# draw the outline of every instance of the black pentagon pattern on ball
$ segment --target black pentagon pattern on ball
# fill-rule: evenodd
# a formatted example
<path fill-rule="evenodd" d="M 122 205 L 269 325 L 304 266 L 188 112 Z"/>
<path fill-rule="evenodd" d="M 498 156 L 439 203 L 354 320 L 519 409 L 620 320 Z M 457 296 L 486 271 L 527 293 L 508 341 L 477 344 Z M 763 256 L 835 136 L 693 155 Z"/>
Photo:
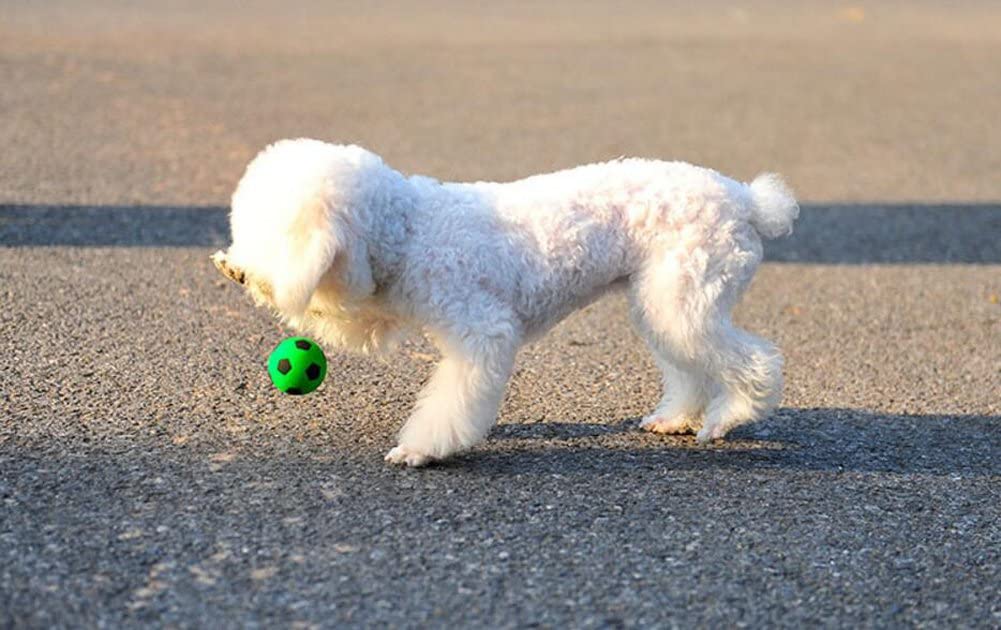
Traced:
<path fill-rule="evenodd" d="M 311 344 L 307 341 L 299 339 L 301 340 L 296 340 L 295 344 L 297 348 L 304 351 L 308 351 L 311 347 Z"/>
<path fill-rule="evenodd" d="M 306 374 L 310 380 L 314 380 L 318 378 L 320 374 L 321 369 L 319 365 L 315 363 L 311 363 L 306 370 Z"/>
<path fill-rule="evenodd" d="M 277 369 L 281 374 L 285 375 L 289 373 L 292 368 L 291 364 L 289 360 L 284 358 L 279 361 L 277 365 Z"/>
<path fill-rule="evenodd" d="M 303 395 L 304 392 L 300 389 L 295 387 L 291 387 L 287 389 L 284 391 L 288 394 L 293 395 Z"/>

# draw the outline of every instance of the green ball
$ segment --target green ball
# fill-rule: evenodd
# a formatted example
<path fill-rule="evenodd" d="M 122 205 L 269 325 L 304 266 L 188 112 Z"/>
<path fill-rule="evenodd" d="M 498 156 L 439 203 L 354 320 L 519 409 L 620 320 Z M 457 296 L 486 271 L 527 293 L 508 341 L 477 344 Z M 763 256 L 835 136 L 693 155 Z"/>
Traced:
<path fill-rule="evenodd" d="M 321 348 L 313 340 L 302 337 L 290 337 L 278 344 L 269 356 L 268 365 L 269 376 L 276 388 L 285 393 L 293 395 L 303 395 L 314 391 L 324 380 L 327 368 L 326 358 Z"/>

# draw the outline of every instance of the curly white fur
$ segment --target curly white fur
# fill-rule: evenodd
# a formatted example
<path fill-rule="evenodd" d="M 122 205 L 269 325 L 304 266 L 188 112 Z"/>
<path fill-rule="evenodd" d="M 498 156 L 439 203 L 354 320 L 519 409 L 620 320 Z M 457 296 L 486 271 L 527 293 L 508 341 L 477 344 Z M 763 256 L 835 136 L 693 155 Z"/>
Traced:
<path fill-rule="evenodd" d="M 687 163 L 629 159 L 590 165 L 507 183 L 444 183 L 422 176 L 404 177 L 366 149 L 303 139 L 275 142 L 252 161 L 232 197 L 232 244 L 216 261 L 227 274 L 243 283 L 259 302 L 270 305 L 293 326 L 330 344 L 363 352 L 386 351 L 406 329 L 423 329 L 441 349 L 444 358 L 422 393 L 387 460 L 416 466 L 447 457 L 482 440 L 493 425 L 519 346 L 612 288 L 628 290 L 634 323 L 651 348 L 664 376 L 664 398 L 640 426 L 653 432 L 697 431 L 700 442 L 723 437 L 731 428 L 765 415 L 781 398 L 781 355 L 772 344 L 733 326 L 729 314 L 762 260 L 761 238 L 789 233 L 799 210 L 793 197 L 778 175 L 761 175 L 749 185 Z"/>

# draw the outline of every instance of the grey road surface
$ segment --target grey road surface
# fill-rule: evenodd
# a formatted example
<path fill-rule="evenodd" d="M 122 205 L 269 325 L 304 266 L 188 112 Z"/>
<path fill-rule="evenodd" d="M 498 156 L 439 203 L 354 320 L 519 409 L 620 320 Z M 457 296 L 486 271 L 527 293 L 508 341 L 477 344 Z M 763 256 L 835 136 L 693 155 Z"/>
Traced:
<path fill-rule="evenodd" d="M 0 627 L 804 627 L 1000 627 L 1001 617 L 1001 7 L 991 2 L 779 3 L 532 3 L 124 2 L 0 2 Z M 741 325 L 778 341 L 787 355 L 785 400 L 774 416 L 705 448 L 689 437 L 651 436 L 635 426 L 658 397 L 658 376 L 615 296 L 588 307 L 523 352 L 490 441 L 443 465 L 417 471 L 389 467 L 381 461 L 436 356 L 421 338 L 381 361 L 331 352 L 328 381 L 309 398 L 283 397 L 270 387 L 263 367 L 268 352 L 287 332 L 214 272 L 207 255 L 227 241 L 226 201 L 246 162 L 267 142 L 290 135 L 362 143 L 402 170 L 451 179 L 506 179 L 622 155 L 686 159 L 747 179 L 763 169 L 786 173 L 805 208 L 794 237 L 769 243 L 767 260 L 736 316 Z"/>

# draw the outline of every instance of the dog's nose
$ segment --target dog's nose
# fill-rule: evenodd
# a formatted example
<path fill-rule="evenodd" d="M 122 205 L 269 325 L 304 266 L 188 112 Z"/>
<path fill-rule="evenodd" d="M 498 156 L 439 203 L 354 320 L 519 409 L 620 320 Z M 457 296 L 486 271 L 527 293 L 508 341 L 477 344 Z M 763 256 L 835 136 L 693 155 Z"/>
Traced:
<path fill-rule="evenodd" d="M 215 253 L 211 256 L 211 260 L 218 270 L 227 277 L 241 285 L 245 284 L 245 274 L 242 270 L 236 269 L 228 263 L 225 252 L 221 250 Z"/>

